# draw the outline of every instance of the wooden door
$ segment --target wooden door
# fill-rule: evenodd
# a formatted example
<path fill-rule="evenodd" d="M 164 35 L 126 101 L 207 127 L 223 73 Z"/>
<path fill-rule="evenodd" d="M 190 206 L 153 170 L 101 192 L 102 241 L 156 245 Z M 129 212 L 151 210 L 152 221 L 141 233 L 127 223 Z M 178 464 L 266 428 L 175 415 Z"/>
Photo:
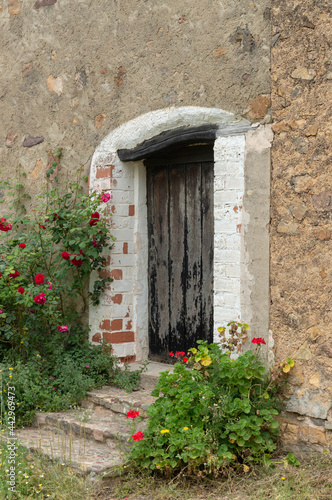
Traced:
<path fill-rule="evenodd" d="M 213 216 L 213 154 L 212 147 L 195 147 L 191 146 L 171 155 L 162 155 L 145 161 L 147 168 L 147 188 L 149 256 L 149 339 L 150 357 L 156 359 L 169 360 L 169 351 L 185 351 L 196 345 L 196 341 L 200 339 L 212 342 L 213 334 L 213 238 L 214 233 Z"/>

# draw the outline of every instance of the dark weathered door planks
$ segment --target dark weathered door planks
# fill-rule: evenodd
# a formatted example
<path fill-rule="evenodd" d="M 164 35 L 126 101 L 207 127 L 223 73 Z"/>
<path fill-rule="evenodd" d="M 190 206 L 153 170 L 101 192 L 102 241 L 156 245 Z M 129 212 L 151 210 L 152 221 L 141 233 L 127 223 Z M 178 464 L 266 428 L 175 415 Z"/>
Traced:
<path fill-rule="evenodd" d="M 164 157 L 160 156 L 147 162 L 148 233 L 149 241 L 149 339 L 151 356 L 163 359 L 169 359 L 168 354 L 170 350 L 185 350 L 194 346 L 197 340 L 202 339 L 212 342 L 213 324 L 213 165 L 210 148 L 208 156 L 195 154 L 193 148 L 187 148 L 183 156 Z"/>

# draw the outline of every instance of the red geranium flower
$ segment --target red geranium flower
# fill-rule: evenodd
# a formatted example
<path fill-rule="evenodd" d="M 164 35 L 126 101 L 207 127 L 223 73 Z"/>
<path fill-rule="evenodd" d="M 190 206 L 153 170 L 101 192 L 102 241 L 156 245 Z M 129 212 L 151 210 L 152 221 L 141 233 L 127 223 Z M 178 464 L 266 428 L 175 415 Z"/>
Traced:
<path fill-rule="evenodd" d="M 24 243 L 20 243 L 18 246 L 22 249 L 24 249 L 26 246 L 26 244 Z"/>
<path fill-rule="evenodd" d="M 138 433 L 132 435 L 133 440 L 135 441 L 139 441 L 143 439 L 144 435 L 144 433 L 140 431 L 136 432 Z"/>
<path fill-rule="evenodd" d="M 257 344 L 257 345 L 264 344 L 266 345 L 266 343 L 264 339 L 262 338 L 254 338 L 252 341 L 252 343 Z"/>
<path fill-rule="evenodd" d="M 9 274 L 10 276 L 10 277 L 14 278 L 19 276 L 20 275 L 18 271 L 15 270 L 14 272 Z"/>
<path fill-rule="evenodd" d="M 181 355 L 181 357 L 185 356 L 185 352 L 181 351 L 179 352 L 178 350 L 175 354 L 175 357 L 180 357 Z"/>
<path fill-rule="evenodd" d="M 129 411 L 127 414 L 127 418 L 131 418 L 133 419 L 139 416 L 139 411 Z"/>
<path fill-rule="evenodd" d="M 24 294 L 25 290 L 24 287 L 20 286 L 18 289 L 18 293 L 23 294 Z"/>
<path fill-rule="evenodd" d="M 72 255 L 68 252 L 65 251 L 61 253 L 61 255 L 64 260 L 68 260 L 70 259 L 70 255 Z"/>
<path fill-rule="evenodd" d="M 169 351 L 169 356 L 173 357 L 174 355 L 175 354 L 171 351 L 170 353 Z"/>
<path fill-rule="evenodd" d="M 183 357 L 183 362 L 187 363 L 188 359 L 185 357 Z"/>
<path fill-rule="evenodd" d="M 35 296 L 33 300 L 36 302 L 34 303 L 40 304 L 44 304 L 46 301 L 46 297 L 45 293 L 41 293 L 36 296 Z"/>
<path fill-rule="evenodd" d="M 45 279 L 45 276 L 42 274 L 38 274 L 35 276 L 35 280 L 36 284 L 43 284 Z"/>

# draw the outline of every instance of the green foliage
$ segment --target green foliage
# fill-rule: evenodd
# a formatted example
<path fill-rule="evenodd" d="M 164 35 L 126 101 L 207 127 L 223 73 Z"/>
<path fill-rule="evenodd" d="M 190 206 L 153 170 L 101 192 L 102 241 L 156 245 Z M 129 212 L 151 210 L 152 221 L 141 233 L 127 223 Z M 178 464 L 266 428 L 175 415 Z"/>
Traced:
<path fill-rule="evenodd" d="M 111 345 L 103 343 L 93 347 L 86 342 L 82 342 L 81 332 L 72 333 L 68 342 L 61 342 L 59 338 L 54 340 L 42 354 L 35 350 L 24 363 L 11 351 L 0 364 L 1 390 L 0 396 L 2 419 L 2 426 L 6 427 L 9 403 L 8 396 L 11 387 L 15 387 L 15 409 L 16 426 L 31 424 L 36 411 L 57 411 L 66 409 L 79 404 L 86 395 L 87 391 L 110 383 L 112 378 L 112 372 L 117 370 L 117 358 L 111 354 Z"/>
<path fill-rule="evenodd" d="M 189 349 L 191 356 L 187 364 L 179 363 L 175 364 L 173 373 L 166 372 L 161 374 L 157 386 L 151 395 L 159 397 L 148 410 L 149 417 L 148 426 L 143 439 L 133 445 L 129 459 L 132 466 L 161 470 L 166 474 L 184 469 L 191 473 L 216 474 L 229 464 L 256 462 L 268 463 L 270 454 L 276 448 L 275 441 L 279 433 L 279 425 L 274 417 L 279 413 L 274 407 L 274 398 L 270 397 L 271 383 L 264 367 L 255 352 L 249 351 L 234 360 L 222 352 L 219 345 L 198 341 L 198 348 Z M 192 370 L 188 369 L 187 365 L 192 366 Z"/>

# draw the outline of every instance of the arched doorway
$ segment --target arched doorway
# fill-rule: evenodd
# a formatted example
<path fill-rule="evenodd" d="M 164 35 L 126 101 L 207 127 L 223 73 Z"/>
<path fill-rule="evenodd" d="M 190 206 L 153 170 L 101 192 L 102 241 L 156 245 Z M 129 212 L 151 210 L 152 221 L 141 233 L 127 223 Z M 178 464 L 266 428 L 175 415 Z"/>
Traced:
<path fill-rule="evenodd" d="M 108 257 L 109 265 L 107 272 L 115 280 L 102 297 L 99 307 L 91 307 L 89 317 L 92 343 L 98 343 L 102 338 L 113 344 L 114 353 L 121 359 L 129 361 L 146 359 L 149 353 L 149 261 L 147 187 L 147 167 L 143 161 L 163 151 L 172 154 L 175 141 L 183 147 L 194 144 L 209 144 L 213 151 L 213 221 L 214 225 L 213 246 L 213 340 L 218 341 L 217 328 L 231 320 L 242 319 L 252 325 L 254 336 L 268 336 L 268 264 L 269 176 L 270 168 L 269 151 L 271 140 L 271 133 L 269 127 L 251 127 L 250 122 L 218 109 L 191 107 L 179 107 L 153 111 L 129 121 L 108 134 L 95 151 L 92 161 L 90 176 L 90 188 L 99 191 L 109 191 L 112 196 L 110 204 L 112 212 L 112 232 L 116 239 L 114 248 Z M 195 138 L 189 135 L 193 128 L 204 134 Z M 179 143 L 179 131 L 182 137 Z"/>

